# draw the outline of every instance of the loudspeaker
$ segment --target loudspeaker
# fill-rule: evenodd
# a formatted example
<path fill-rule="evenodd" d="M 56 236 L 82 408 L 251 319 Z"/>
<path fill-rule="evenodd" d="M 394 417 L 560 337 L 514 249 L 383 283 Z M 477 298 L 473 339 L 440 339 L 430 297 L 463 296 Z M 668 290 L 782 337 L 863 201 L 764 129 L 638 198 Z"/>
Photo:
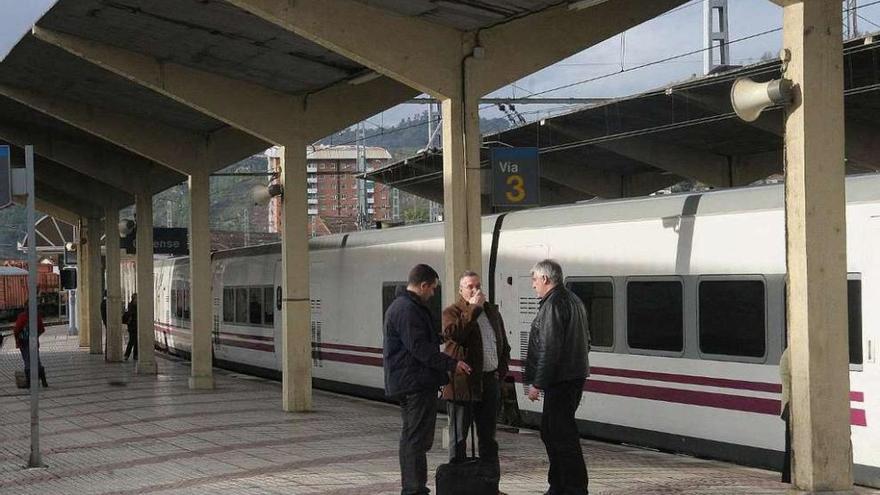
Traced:
<path fill-rule="evenodd" d="M 766 82 L 759 83 L 745 77 L 736 79 L 731 89 L 731 103 L 734 110 L 741 119 L 748 122 L 755 121 L 764 109 L 772 105 L 790 103 L 792 98 L 792 84 L 790 80 L 784 79 L 777 79 Z"/>
<path fill-rule="evenodd" d="M 65 290 L 72 290 L 77 288 L 77 273 L 76 268 L 72 267 L 63 267 L 60 272 L 60 278 L 61 288 Z"/>

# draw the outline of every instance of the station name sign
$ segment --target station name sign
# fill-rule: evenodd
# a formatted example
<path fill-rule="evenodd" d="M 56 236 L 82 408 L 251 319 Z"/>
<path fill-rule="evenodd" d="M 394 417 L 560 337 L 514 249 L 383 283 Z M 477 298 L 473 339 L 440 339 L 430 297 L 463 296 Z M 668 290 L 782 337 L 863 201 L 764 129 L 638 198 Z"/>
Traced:
<path fill-rule="evenodd" d="M 540 204 L 540 186 L 539 149 L 534 147 L 507 148 L 497 147 L 491 149 L 490 161 L 492 172 L 493 191 L 492 189 L 493 206 L 514 207 L 537 206 Z"/>
<path fill-rule="evenodd" d="M 154 254 L 166 254 L 178 256 L 189 255 L 188 236 L 188 228 L 165 228 L 157 227 L 153 229 L 153 242 Z M 127 254 L 136 254 L 136 232 L 121 238 L 121 248 L 125 249 Z"/>

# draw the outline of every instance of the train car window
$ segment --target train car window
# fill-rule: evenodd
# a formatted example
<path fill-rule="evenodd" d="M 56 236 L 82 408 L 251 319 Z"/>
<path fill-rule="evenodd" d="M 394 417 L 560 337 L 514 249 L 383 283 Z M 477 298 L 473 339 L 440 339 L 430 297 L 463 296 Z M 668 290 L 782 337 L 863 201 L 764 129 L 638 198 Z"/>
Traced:
<path fill-rule="evenodd" d="M 847 287 L 848 313 L 848 330 L 849 352 L 850 364 L 856 366 L 858 370 L 863 363 L 862 330 L 862 320 L 861 281 L 858 274 L 848 274 Z M 786 310 L 784 309 L 783 314 L 785 318 L 783 341 L 783 348 L 787 346 L 788 332 L 788 326 Z M 784 300 L 783 309 L 787 307 L 787 303 L 788 293 L 786 284 L 784 288 Z"/>
<path fill-rule="evenodd" d="M 405 282 L 383 282 L 382 289 L 382 310 L 383 322 L 386 313 L 389 307 L 396 297 L 398 290 L 405 290 L 407 283 Z"/>
<path fill-rule="evenodd" d="M 682 283 L 678 281 L 630 281 L 627 285 L 627 339 L 629 347 L 637 349 L 679 352 L 683 351 L 683 316 Z"/>
<path fill-rule="evenodd" d="M 170 306 L 172 309 L 172 315 L 179 317 L 178 310 L 179 305 L 177 299 L 177 290 L 172 288 L 170 291 Z"/>
<path fill-rule="evenodd" d="M 848 282 L 848 324 L 850 364 L 859 365 L 863 365 L 862 342 L 862 321 L 861 280 L 851 278 Z"/>
<path fill-rule="evenodd" d="M 235 322 L 235 294 L 234 289 L 230 288 L 223 288 L 223 322 Z"/>
<path fill-rule="evenodd" d="M 766 349 L 766 303 L 764 282 L 759 280 L 708 280 L 699 282 L 699 344 L 701 352 L 708 354 L 751 357 L 764 357 Z"/>
<path fill-rule="evenodd" d="M 254 287 L 248 289 L 248 306 L 249 324 L 260 325 L 262 324 L 263 309 L 262 298 L 263 296 L 261 288 L 252 288 Z"/>
<path fill-rule="evenodd" d="M 398 290 L 406 290 L 407 282 L 383 282 L 382 289 L 382 310 L 383 322 L 386 313 L 389 307 L 396 297 Z M 434 319 L 436 326 L 439 332 L 442 313 L 442 287 L 438 284 L 433 297 L 429 301 L 428 305 Z"/>
<path fill-rule="evenodd" d="M 236 315 L 235 319 L 236 323 L 248 323 L 248 296 L 246 288 L 235 288 L 236 296 L 235 295 L 236 302 Z"/>
<path fill-rule="evenodd" d="M 188 285 L 183 291 L 184 296 L 183 299 L 183 318 L 189 321 L 190 317 L 191 299 L 190 289 Z"/>
<path fill-rule="evenodd" d="M 613 284 L 608 281 L 575 281 L 565 284 L 569 289 L 582 300 L 587 310 L 591 345 L 599 347 L 612 347 L 614 331 L 613 290 Z"/>
<path fill-rule="evenodd" d="M 273 294 L 274 292 L 272 287 L 264 287 L 263 289 L 264 307 L 263 305 L 264 313 L 263 320 L 264 324 L 269 325 L 274 325 L 274 308 L 273 301 L 274 299 Z"/>

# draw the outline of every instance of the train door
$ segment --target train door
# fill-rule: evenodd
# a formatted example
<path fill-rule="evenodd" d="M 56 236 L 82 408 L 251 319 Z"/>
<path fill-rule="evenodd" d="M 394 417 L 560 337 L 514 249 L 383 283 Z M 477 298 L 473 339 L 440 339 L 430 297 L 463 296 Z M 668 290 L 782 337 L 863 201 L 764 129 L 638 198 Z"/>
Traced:
<path fill-rule="evenodd" d="M 273 331 L 273 336 L 275 355 L 276 369 L 280 371 L 282 367 L 283 325 L 282 309 L 283 307 L 283 297 L 285 297 L 282 290 L 283 285 L 282 274 L 282 261 L 279 259 L 275 261 L 274 274 L 274 282 L 273 286 L 275 295 Z"/>
<path fill-rule="evenodd" d="M 508 338 L 512 348 L 512 358 L 524 363 L 528 347 L 529 334 L 532 322 L 537 312 L 539 299 L 532 288 L 530 271 L 536 262 L 547 258 L 550 250 L 544 245 L 517 246 L 509 251 L 500 270 L 502 279 L 502 287 L 506 285 L 512 290 L 505 289 L 501 291 L 502 298 L 509 297 L 507 308 L 502 307 L 503 315 L 506 322 L 516 323 L 507 325 L 508 331 Z M 522 384 L 518 384 L 518 392 L 523 393 Z"/>
<path fill-rule="evenodd" d="M 868 220 L 864 245 L 863 271 L 861 275 L 861 352 L 856 348 L 851 348 L 851 404 L 855 473 L 856 481 L 863 483 L 873 480 L 874 487 L 880 480 L 880 452 L 876 447 L 880 442 L 880 365 L 877 355 L 880 332 L 880 306 L 876 303 L 880 298 L 880 226 L 880 217 L 873 217 Z M 854 318 L 852 300 L 850 306 L 850 318 Z M 850 277 L 850 289 L 852 292 L 852 277 Z"/>

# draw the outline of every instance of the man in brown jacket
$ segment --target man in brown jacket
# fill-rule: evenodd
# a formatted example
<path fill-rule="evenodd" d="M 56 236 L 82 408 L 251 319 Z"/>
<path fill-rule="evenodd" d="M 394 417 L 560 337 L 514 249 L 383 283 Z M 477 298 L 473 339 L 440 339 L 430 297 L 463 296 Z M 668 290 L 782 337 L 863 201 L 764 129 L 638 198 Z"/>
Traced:
<path fill-rule="evenodd" d="M 510 355 L 510 350 L 501 316 L 496 305 L 488 302 L 481 288 L 480 275 L 469 270 L 460 277 L 459 293 L 455 303 L 445 309 L 442 316 L 442 335 L 444 342 L 444 352 L 456 359 L 463 359 L 474 370 L 470 375 L 458 374 L 453 377 L 453 382 L 443 387 L 442 396 L 448 402 L 449 417 L 456 422 L 455 428 L 450 428 L 451 437 L 449 455 L 451 460 L 466 457 L 466 441 L 470 424 L 474 421 L 479 442 L 479 455 L 484 462 L 495 467 L 495 472 L 500 476 L 498 445 L 495 439 L 496 427 L 496 413 L 499 407 L 500 393 L 499 384 L 507 374 Z"/>

